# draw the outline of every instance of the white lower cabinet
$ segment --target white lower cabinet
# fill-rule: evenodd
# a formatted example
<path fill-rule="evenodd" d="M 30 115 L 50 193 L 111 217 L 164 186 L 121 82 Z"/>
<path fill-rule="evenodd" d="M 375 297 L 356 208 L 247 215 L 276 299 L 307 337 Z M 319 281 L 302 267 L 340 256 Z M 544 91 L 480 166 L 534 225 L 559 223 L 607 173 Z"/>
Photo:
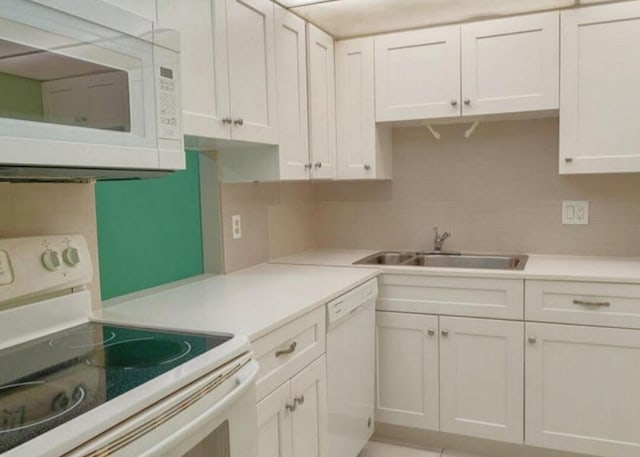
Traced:
<path fill-rule="evenodd" d="M 514 443 L 523 443 L 524 356 L 523 352 L 524 324 L 520 322 L 450 317 L 377 311 L 376 345 L 376 421 L 399 426 L 441 431 Z"/>
<path fill-rule="evenodd" d="M 402 313 L 376 312 L 376 421 L 396 425 L 424 429 L 438 429 L 439 424 L 438 361 L 438 316 Z"/>
<path fill-rule="evenodd" d="M 640 331 L 632 330 L 563 325 L 526 323 L 526 419 L 525 442 L 530 445 L 608 457 L 637 457 L 640 452 Z"/>
<path fill-rule="evenodd" d="M 257 404 L 258 424 L 258 449 L 260 457 L 292 457 L 292 419 L 291 414 L 286 407 L 290 400 L 291 396 L 291 389 L 290 382 L 287 382 L 274 392 L 269 395 Z"/>
<path fill-rule="evenodd" d="M 450 317 L 440 317 L 440 431 L 516 443 L 523 443 L 524 353 L 523 344 L 524 324 L 520 322 Z"/>
<path fill-rule="evenodd" d="M 326 361 L 325 356 L 322 356 L 262 400 L 257 404 L 258 418 L 258 429 L 259 457 L 326 457 L 327 435 L 327 420 Z"/>

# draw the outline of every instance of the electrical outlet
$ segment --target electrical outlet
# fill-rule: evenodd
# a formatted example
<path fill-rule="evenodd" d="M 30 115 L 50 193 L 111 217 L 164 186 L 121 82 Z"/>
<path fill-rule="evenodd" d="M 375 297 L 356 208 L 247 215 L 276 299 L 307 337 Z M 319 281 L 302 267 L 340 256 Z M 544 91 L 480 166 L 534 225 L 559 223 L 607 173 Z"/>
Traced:
<path fill-rule="evenodd" d="M 232 227 L 233 239 L 241 239 L 242 237 L 241 215 L 232 215 Z"/>
<path fill-rule="evenodd" d="M 562 208 L 562 224 L 569 224 L 588 225 L 589 221 L 589 201 L 563 201 Z"/>

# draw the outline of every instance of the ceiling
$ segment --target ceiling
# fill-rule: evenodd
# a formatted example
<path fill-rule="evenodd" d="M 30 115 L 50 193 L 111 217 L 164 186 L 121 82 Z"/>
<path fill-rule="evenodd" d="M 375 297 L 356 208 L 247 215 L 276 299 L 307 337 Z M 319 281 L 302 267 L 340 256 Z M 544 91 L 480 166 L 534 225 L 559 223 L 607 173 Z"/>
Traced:
<path fill-rule="evenodd" d="M 385 32 L 423 27 L 431 25 L 465 21 L 476 19 L 523 13 L 573 6 L 578 4 L 599 3 L 609 0 L 328 0 L 315 0 L 321 3 L 290 7 L 294 12 L 323 29 L 338 39 L 343 38 L 375 34 Z M 283 4 L 300 0 L 279 0 Z"/>

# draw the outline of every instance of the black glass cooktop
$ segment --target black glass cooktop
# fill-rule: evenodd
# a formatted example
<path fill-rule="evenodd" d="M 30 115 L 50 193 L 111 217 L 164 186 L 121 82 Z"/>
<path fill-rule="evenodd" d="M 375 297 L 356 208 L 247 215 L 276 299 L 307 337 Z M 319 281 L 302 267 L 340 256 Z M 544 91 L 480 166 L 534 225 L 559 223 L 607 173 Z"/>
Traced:
<path fill-rule="evenodd" d="M 229 340 L 232 336 L 222 335 L 198 335 L 87 323 L 70 329 L 0 351 L 0 454 L 25 442 L 144 383 Z"/>

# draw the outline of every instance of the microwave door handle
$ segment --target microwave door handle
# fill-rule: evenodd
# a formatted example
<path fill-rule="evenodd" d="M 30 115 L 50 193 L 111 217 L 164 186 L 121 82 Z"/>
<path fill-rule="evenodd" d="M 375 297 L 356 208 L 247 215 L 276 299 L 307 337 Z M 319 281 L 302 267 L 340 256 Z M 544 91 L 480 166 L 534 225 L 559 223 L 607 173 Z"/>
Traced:
<path fill-rule="evenodd" d="M 231 392 L 203 414 L 191 421 L 188 426 L 182 428 L 175 433 L 158 442 L 156 446 L 138 455 L 138 457 L 159 457 L 168 455 L 174 447 L 188 439 L 189 435 L 192 434 L 201 427 L 205 427 L 214 418 L 228 407 L 244 394 L 255 382 L 258 374 L 259 365 L 255 360 L 251 360 L 237 373 L 229 381 L 235 382 L 236 386 Z"/>

